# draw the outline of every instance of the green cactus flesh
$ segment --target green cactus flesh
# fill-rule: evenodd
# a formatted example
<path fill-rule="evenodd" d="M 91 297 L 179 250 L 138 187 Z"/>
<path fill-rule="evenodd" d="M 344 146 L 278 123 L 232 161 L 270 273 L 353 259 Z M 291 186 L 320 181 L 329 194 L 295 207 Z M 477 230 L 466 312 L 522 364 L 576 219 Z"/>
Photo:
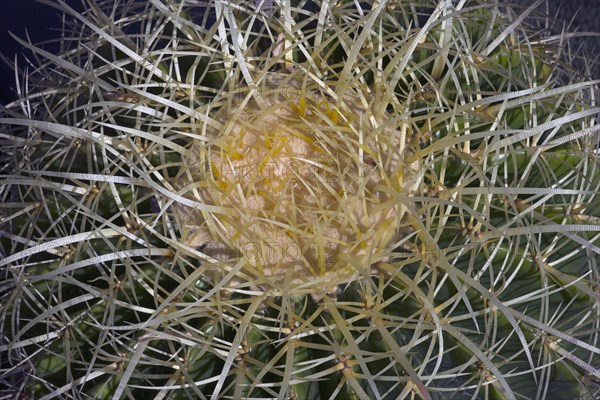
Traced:
<path fill-rule="evenodd" d="M 21 41 L 34 55 L 28 68 L 18 64 L 18 98 L 0 110 L 0 265 L 2 269 L 0 358 L 4 398 L 42 399 L 398 399 L 595 399 L 600 393 L 600 186 L 598 82 L 574 70 L 568 33 L 552 37 L 535 11 L 541 0 L 524 10 L 496 1 L 177 1 L 92 1 L 82 15 L 58 0 L 46 2 L 65 12 L 64 44 L 57 55 Z"/>

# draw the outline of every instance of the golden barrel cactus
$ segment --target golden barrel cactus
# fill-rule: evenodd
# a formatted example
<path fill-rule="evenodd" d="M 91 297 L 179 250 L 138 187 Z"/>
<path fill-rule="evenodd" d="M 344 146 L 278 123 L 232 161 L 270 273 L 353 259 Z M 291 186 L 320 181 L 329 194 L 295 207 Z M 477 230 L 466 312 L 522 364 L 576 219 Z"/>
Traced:
<path fill-rule="evenodd" d="M 498 1 L 470 0 L 353 1 L 89 0 L 86 13 L 78 13 L 61 0 L 47 0 L 64 14 L 63 45 L 57 55 L 18 39 L 33 55 L 27 68 L 18 63 L 17 99 L 0 110 L 0 264 L 2 280 L 0 360 L 3 397 L 29 399 L 448 399 L 533 399 L 598 398 L 600 373 L 600 186 L 598 81 L 589 76 L 594 65 L 568 45 L 573 34 L 550 35 L 537 11 L 541 0 L 524 9 Z"/>

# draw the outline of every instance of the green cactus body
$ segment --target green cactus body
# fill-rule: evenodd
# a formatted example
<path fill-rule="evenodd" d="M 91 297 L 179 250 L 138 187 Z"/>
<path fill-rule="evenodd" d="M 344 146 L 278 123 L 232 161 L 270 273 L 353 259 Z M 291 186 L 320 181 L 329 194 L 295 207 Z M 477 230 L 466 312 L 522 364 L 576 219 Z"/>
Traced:
<path fill-rule="evenodd" d="M 523 11 L 496 1 L 199 1 L 152 0 L 146 4 L 113 0 L 91 4 L 88 12 L 80 15 L 60 1 L 48 1 L 74 22 L 64 30 L 79 42 L 55 55 L 25 43 L 37 56 L 34 70 L 21 70 L 18 99 L 1 110 L 0 244 L 2 276 L 1 353 L 3 396 L 34 399 L 398 399 L 534 399 L 597 398 L 600 392 L 600 278 L 600 164 L 598 148 L 597 81 L 581 78 L 569 68 L 569 53 L 560 48 L 570 36 L 550 37 L 533 15 L 536 4 Z"/>

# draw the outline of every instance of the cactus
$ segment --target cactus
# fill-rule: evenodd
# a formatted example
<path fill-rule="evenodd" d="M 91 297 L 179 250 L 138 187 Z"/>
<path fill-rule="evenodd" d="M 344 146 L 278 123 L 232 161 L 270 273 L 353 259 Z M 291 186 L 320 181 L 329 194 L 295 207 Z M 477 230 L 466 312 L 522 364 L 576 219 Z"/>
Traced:
<path fill-rule="evenodd" d="M 535 399 L 596 398 L 600 393 L 600 190 L 597 82 L 572 69 L 568 33 L 551 37 L 536 11 L 542 0 L 523 10 L 496 0 L 328 1 L 88 1 L 88 10 L 81 15 L 60 0 L 47 1 L 66 15 L 62 50 L 56 55 L 20 40 L 35 56 L 27 68 L 18 64 L 17 99 L 1 110 L 0 244 L 2 284 L 0 355 L 4 397 L 38 399 L 215 399 L 219 398 L 338 399 Z"/>

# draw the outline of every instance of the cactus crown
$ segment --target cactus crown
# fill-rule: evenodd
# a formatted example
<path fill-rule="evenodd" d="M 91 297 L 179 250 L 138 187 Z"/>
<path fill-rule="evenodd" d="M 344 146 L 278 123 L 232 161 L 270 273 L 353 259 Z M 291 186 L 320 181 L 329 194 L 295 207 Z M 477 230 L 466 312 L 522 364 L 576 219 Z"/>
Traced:
<path fill-rule="evenodd" d="M 377 120 L 365 107 L 375 107 L 363 94 L 347 94 L 340 100 L 333 97 L 280 73 L 268 73 L 263 84 L 267 91 L 258 89 L 262 107 L 255 104 L 242 105 L 234 103 L 217 111 L 213 117 L 221 126 L 217 129 L 209 128 L 205 134 L 206 139 L 197 141 L 192 150 L 192 159 L 182 167 L 182 175 L 191 175 L 191 180 L 179 183 L 201 203 L 221 208 L 216 212 L 177 207 L 182 225 L 189 229 L 185 242 L 194 247 L 200 246 L 209 253 L 228 261 L 243 256 L 244 272 L 255 287 L 262 284 L 290 292 L 296 286 L 305 293 L 310 287 L 331 289 L 359 275 L 356 265 L 365 265 L 363 273 L 370 273 L 370 265 L 389 259 L 394 248 L 400 220 L 400 207 L 393 198 L 395 192 L 402 192 L 407 177 L 399 150 L 400 132 L 389 118 Z"/>

